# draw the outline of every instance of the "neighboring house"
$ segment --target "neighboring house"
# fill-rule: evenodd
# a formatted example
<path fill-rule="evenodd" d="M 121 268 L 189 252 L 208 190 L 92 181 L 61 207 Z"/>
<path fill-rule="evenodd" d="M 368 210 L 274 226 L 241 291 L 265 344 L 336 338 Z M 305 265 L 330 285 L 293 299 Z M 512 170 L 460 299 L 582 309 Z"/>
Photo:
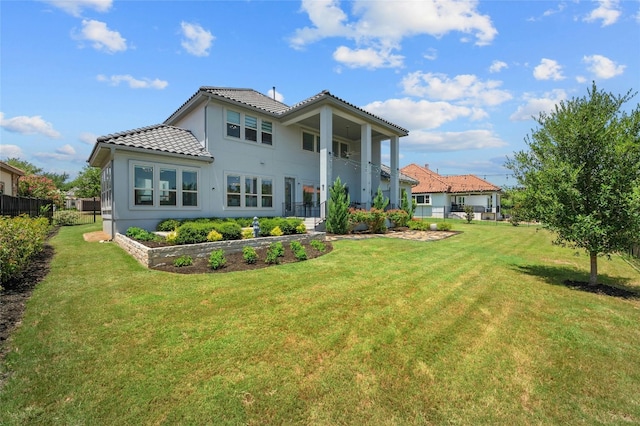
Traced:
<path fill-rule="evenodd" d="M 25 175 L 25 172 L 4 162 L 0 161 L 0 195 L 17 196 L 18 190 L 18 181 L 20 177 Z"/>
<path fill-rule="evenodd" d="M 390 151 L 389 196 L 392 205 L 398 206 L 400 201 L 399 138 L 408 135 L 407 130 L 361 109 L 325 91 L 292 106 L 288 106 L 251 89 L 202 87 L 162 124 L 112 134 L 98 138 L 89 159 L 89 165 L 102 169 L 102 191 L 101 202 L 104 231 L 112 236 L 132 226 L 152 229 L 164 218 L 304 216 L 325 217 L 330 187 L 338 176 L 346 184 L 352 201 L 368 206 L 381 184 L 381 142 L 389 141 Z"/>
<path fill-rule="evenodd" d="M 412 197 L 416 202 L 415 217 L 435 217 L 439 218 L 454 217 L 464 218 L 464 206 L 473 206 L 475 219 L 492 220 L 501 219 L 500 208 L 500 199 L 501 191 L 500 187 L 494 185 L 474 175 L 444 176 L 430 170 L 426 164 L 423 168 L 413 163 L 401 169 L 402 173 L 416 179 L 419 183 L 412 188 Z"/>

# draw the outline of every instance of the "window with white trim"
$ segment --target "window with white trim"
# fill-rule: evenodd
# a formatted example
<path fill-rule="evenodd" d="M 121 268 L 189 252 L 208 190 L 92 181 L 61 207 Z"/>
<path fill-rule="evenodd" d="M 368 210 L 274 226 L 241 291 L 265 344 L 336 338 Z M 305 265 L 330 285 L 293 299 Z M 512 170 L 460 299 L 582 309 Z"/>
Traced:
<path fill-rule="evenodd" d="M 156 164 L 132 162 L 131 167 L 133 179 L 133 196 L 132 205 L 136 207 L 160 207 L 165 208 L 198 207 L 198 178 L 199 172 L 195 169 Z M 104 187 L 107 175 L 111 176 L 111 171 L 104 168 L 103 173 L 103 200 L 106 196 Z"/>
<path fill-rule="evenodd" d="M 314 152 L 320 152 L 320 137 L 319 135 L 307 132 L 303 132 L 302 137 L 302 148 L 307 151 Z"/>
<path fill-rule="evenodd" d="M 232 110 L 226 110 L 226 136 L 246 141 L 260 143 L 266 145 L 273 145 L 273 123 L 258 117 Z"/>
<path fill-rule="evenodd" d="M 273 208 L 273 178 L 247 175 L 227 174 L 225 178 L 226 184 L 225 186 L 226 190 L 225 198 L 227 207 L 251 208 Z"/>
<path fill-rule="evenodd" d="M 430 195 L 413 195 L 412 197 L 416 204 L 419 205 L 429 205 L 431 204 Z"/>
<path fill-rule="evenodd" d="M 103 215 L 110 215 L 112 212 L 112 167 L 110 162 L 107 166 L 102 169 L 101 174 L 101 210 Z"/>

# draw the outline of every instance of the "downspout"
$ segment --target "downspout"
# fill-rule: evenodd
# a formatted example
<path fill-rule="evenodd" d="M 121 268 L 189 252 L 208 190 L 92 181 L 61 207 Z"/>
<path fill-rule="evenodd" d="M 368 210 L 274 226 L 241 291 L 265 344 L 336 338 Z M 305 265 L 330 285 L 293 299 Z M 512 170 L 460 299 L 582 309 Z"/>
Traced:
<path fill-rule="evenodd" d="M 116 211 L 117 213 L 116 204 L 115 192 L 114 177 L 114 167 L 115 147 L 111 145 L 110 150 L 110 157 L 109 161 L 111 170 L 111 190 L 110 188 L 111 196 L 111 237 L 113 241 L 115 238 L 115 233 Z M 128 184 L 127 186 L 127 192 L 128 190 Z"/>

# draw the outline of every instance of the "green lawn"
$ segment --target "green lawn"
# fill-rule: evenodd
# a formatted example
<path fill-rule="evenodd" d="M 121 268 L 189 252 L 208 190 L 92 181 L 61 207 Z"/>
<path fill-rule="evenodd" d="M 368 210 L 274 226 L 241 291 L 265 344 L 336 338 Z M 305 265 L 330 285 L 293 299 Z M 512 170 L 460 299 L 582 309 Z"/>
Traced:
<path fill-rule="evenodd" d="M 572 290 L 559 284 L 565 279 L 588 280 L 588 256 L 551 245 L 551 235 L 534 227 L 454 222 L 461 234 L 438 242 L 418 242 L 387 238 L 335 241 L 333 252 L 318 259 L 243 273 L 178 275 L 146 270 L 114 244 L 84 243 L 82 233 L 98 229 L 93 225 L 62 228 L 52 242 L 56 252 L 49 277 L 36 288 L 2 369 L 14 372 L 0 394 L 0 425 L 49 424 L 71 425 L 231 424 L 475 424 L 640 424 L 640 299 L 624 299 Z M 640 292 L 640 274 L 618 256 L 599 260 L 600 282 Z"/>

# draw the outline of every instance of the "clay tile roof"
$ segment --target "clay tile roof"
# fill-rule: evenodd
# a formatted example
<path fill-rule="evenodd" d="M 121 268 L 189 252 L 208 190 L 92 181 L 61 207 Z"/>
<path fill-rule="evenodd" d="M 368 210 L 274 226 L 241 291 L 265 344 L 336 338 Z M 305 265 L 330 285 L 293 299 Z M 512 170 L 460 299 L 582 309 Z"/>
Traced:
<path fill-rule="evenodd" d="M 280 114 L 290 109 L 287 105 L 263 94 L 252 89 L 208 87 L 200 87 L 200 90 L 212 95 L 227 99 L 265 111 L 274 114 Z"/>
<path fill-rule="evenodd" d="M 98 142 L 134 148 L 146 149 L 184 155 L 192 156 L 207 159 L 214 158 L 211 154 L 203 148 L 201 144 L 191 132 L 187 130 L 171 126 L 160 124 L 126 131 L 99 137 Z"/>
<path fill-rule="evenodd" d="M 419 184 L 412 188 L 412 193 L 431 193 L 444 192 L 453 193 L 470 192 L 493 191 L 500 191 L 500 187 L 494 185 L 483 179 L 471 174 L 452 176 L 442 176 L 424 167 L 419 166 L 415 164 L 411 164 L 401 169 L 401 171 L 419 181 Z"/>

